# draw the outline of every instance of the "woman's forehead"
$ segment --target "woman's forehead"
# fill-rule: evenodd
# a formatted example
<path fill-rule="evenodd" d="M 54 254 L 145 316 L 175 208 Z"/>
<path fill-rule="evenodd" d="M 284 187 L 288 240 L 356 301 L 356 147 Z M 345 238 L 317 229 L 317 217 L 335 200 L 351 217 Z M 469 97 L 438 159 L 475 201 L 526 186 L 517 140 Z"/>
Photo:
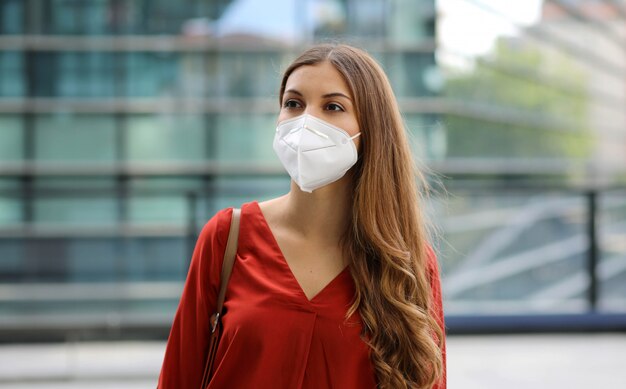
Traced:
<path fill-rule="evenodd" d="M 312 65 L 303 65 L 295 69 L 289 76 L 285 85 L 285 91 L 291 90 L 295 90 L 303 94 L 307 92 L 324 94 L 331 93 L 335 93 L 339 92 L 351 97 L 351 92 L 341 73 L 327 60 L 321 63 Z"/>

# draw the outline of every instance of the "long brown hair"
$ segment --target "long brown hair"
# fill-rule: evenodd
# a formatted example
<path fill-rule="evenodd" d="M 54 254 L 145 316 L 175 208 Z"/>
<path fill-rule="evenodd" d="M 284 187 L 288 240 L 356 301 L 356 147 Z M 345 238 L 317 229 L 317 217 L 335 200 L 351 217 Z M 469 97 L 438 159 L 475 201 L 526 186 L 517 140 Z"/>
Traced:
<path fill-rule="evenodd" d="M 442 352 L 440 343 L 444 336 L 431 310 L 431 287 L 427 272 L 427 237 L 419 204 L 420 196 L 416 188 L 416 178 L 423 185 L 424 181 L 415 169 L 404 126 L 394 94 L 385 73 L 375 60 L 364 51 L 347 45 L 322 44 L 312 47 L 299 56 L 284 72 L 280 88 L 279 102 L 282 101 L 286 83 L 292 72 L 299 67 L 328 61 L 341 73 L 352 92 L 361 135 L 361 155 L 354 168 L 354 198 L 350 226 L 342 240 L 356 288 L 355 299 L 347 313 L 347 319 L 358 309 L 363 323 L 363 338 L 371 348 L 371 357 L 380 388 L 431 388 L 443 374 Z"/>

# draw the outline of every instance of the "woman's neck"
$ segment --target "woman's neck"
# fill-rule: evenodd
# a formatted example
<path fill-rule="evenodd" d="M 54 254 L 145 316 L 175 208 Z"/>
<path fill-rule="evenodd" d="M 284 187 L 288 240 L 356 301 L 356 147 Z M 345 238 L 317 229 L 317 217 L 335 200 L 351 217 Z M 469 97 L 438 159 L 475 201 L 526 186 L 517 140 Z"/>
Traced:
<path fill-rule="evenodd" d="M 295 232 L 304 238 L 327 244 L 338 245 L 348 225 L 351 216 L 352 200 L 352 185 L 348 176 L 316 190 L 311 193 L 303 192 L 292 182 L 291 190 L 283 199 L 284 203 L 283 214 L 284 220 L 291 228 Z"/>

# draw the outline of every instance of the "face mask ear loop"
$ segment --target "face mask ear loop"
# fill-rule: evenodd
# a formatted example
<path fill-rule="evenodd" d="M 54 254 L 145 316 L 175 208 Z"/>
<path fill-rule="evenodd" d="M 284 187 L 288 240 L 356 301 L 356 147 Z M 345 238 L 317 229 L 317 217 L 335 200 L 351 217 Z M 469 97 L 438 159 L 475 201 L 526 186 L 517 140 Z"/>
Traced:
<path fill-rule="evenodd" d="M 353 140 L 361 135 L 361 132 L 360 132 L 355 135 L 349 138 Z"/>

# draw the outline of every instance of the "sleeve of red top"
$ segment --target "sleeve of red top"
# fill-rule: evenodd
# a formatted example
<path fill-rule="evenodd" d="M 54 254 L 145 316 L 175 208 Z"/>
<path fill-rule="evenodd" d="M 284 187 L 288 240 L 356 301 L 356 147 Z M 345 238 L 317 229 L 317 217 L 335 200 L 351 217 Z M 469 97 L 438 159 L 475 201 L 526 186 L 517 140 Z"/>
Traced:
<path fill-rule="evenodd" d="M 187 276 L 177 310 L 171 328 L 167 343 L 163 362 L 158 382 L 158 389 L 177 389 L 198 388 L 201 382 L 209 339 L 209 319 L 216 307 L 219 290 L 221 267 L 230 225 L 232 209 L 227 209 L 219 212 L 205 224 L 196 242 Z"/>
<path fill-rule="evenodd" d="M 441 380 L 432 389 L 446 389 L 447 381 L 446 352 L 446 348 L 445 325 L 443 308 L 441 284 L 439 269 L 436 255 L 432 248 L 429 245 L 427 249 L 428 253 L 428 268 L 432 294 L 432 309 L 436 320 L 442 329 L 443 333 L 443 338 L 441 344 L 441 348 L 443 359 L 443 374 Z"/>

